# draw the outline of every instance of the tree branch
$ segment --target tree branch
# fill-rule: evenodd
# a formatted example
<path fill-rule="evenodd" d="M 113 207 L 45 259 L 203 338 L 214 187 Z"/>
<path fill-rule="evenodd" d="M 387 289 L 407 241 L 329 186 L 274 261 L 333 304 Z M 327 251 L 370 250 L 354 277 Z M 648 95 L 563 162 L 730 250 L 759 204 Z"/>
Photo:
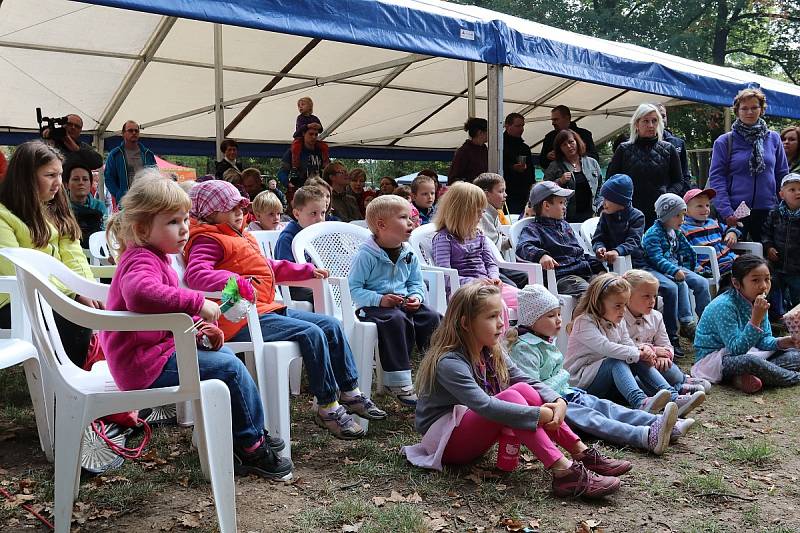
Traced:
<path fill-rule="evenodd" d="M 725 55 L 736 53 L 741 53 L 774 62 L 779 65 L 791 82 L 797 85 L 798 81 L 793 75 L 786 64 L 782 61 L 766 54 L 763 54 L 742 48 L 736 48 L 734 49 L 728 49 L 725 51 Z"/>
<path fill-rule="evenodd" d="M 788 15 L 784 15 L 775 13 L 755 12 L 743 13 L 730 17 L 730 22 L 734 22 L 745 19 L 766 18 L 776 20 L 784 20 L 792 22 L 800 22 L 800 17 Z"/>

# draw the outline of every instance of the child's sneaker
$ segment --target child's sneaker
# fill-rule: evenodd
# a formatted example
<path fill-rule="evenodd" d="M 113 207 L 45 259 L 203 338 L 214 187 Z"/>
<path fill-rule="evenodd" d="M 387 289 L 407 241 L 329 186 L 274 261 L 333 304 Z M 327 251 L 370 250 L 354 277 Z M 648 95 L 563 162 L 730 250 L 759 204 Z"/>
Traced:
<path fill-rule="evenodd" d="M 696 322 L 691 322 L 685 323 L 681 322 L 679 330 L 681 336 L 693 342 L 695 337 L 696 329 Z"/>
<path fill-rule="evenodd" d="M 639 409 L 649 413 L 656 413 L 662 410 L 670 400 L 671 396 L 669 390 L 661 389 L 654 395 L 645 399 L 640 406 Z"/>
<path fill-rule="evenodd" d="M 234 444 L 234 472 L 239 475 L 244 475 L 252 473 L 268 479 L 275 479 L 288 480 L 292 479 L 292 473 L 294 466 L 291 460 L 280 456 L 263 440 L 257 449 L 252 452 L 245 452 L 242 447 Z"/>
<path fill-rule="evenodd" d="M 684 382 L 679 391 L 678 390 L 679 394 L 684 395 L 692 394 L 695 392 L 705 392 L 704 387 L 700 384 L 693 384 L 686 382 Z"/>
<path fill-rule="evenodd" d="M 279 437 L 270 435 L 265 428 L 263 435 L 267 446 L 277 453 L 285 449 L 285 443 L 283 439 Z"/>
<path fill-rule="evenodd" d="M 761 380 L 753 374 L 743 374 L 735 377 L 733 383 L 736 388 L 748 394 L 752 394 L 761 390 L 763 386 Z"/>
<path fill-rule="evenodd" d="M 687 375 L 685 378 L 685 383 L 696 385 L 701 385 L 703 388 L 703 392 L 707 395 L 709 394 L 712 387 L 712 383 L 707 380 L 700 378 L 692 377 Z"/>
<path fill-rule="evenodd" d="M 679 419 L 676 423 L 671 432 L 670 437 L 669 443 L 674 444 L 682 437 L 686 435 L 695 422 L 695 419 L 691 418 L 687 418 L 683 419 Z"/>
<path fill-rule="evenodd" d="M 589 447 L 578 457 L 573 455 L 573 459 L 580 461 L 588 469 L 600 475 L 617 477 L 630 471 L 633 465 L 628 461 L 615 459 L 605 456 L 595 447 Z"/>
<path fill-rule="evenodd" d="M 387 386 L 386 389 L 397 401 L 406 406 L 412 407 L 416 407 L 417 401 L 418 399 L 415 393 L 412 385 L 404 385 L 402 386 Z"/>
<path fill-rule="evenodd" d="M 664 411 L 650 427 L 648 436 L 647 447 L 649 451 L 656 455 L 662 455 L 670 442 L 670 438 L 674 427 L 678 419 L 678 408 L 677 404 L 673 402 L 669 402 L 664 409 Z"/>
<path fill-rule="evenodd" d="M 615 492 L 619 489 L 620 483 L 619 478 L 599 475 L 589 470 L 579 461 L 574 459 L 567 475 L 560 477 L 553 476 L 552 486 L 553 494 L 559 497 L 568 496 L 578 497 L 583 496 L 590 498 L 599 498 Z"/>
<path fill-rule="evenodd" d="M 366 434 L 366 431 L 348 414 L 343 406 L 339 405 L 334 411 L 322 415 L 317 409 L 314 415 L 314 420 L 317 425 L 331 432 L 337 438 L 344 440 L 351 440 L 360 438 Z"/>
<path fill-rule="evenodd" d="M 339 402 L 349 414 L 356 415 L 369 420 L 382 420 L 387 417 L 387 413 L 375 405 L 371 400 L 362 393 L 351 397 L 346 397 L 343 393 L 340 397 Z"/>
<path fill-rule="evenodd" d="M 687 414 L 704 403 L 706 397 L 704 392 L 698 391 L 691 394 L 683 394 L 678 396 L 675 401 L 678 406 L 678 416 L 681 417 Z"/>

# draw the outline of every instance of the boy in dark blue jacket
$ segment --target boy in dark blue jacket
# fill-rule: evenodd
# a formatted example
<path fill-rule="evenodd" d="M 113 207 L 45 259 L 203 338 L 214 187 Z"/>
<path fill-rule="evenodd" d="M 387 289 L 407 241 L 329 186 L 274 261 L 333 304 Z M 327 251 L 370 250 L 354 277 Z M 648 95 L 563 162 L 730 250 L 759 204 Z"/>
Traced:
<path fill-rule="evenodd" d="M 564 219 L 566 212 L 566 201 L 575 191 L 562 188 L 552 181 L 545 181 L 536 184 L 531 191 L 529 201 L 534 210 L 535 216 L 522 230 L 516 249 L 517 256 L 526 261 L 537 262 L 546 270 L 555 270 L 558 293 L 580 297 L 587 290 L 590 280 L 594 275 L 605 271 L 603 265 L 595 258 L 586 253 L 569 224 Z"/>
<path fill-rule="evenodd" d="M 602 187 L 600 193 L 603 199 L 603 209 L 595 232 L 592 238 L 592 247 L 598 259 L 612 263 L 620 256 L 630 255 L 633 268 L 641 268 L 645 267 L 644 253 L 641 243 L 645 225 L 645 218 L 642 212 L 632 206 L 633 185 L 632 180 L 627 174 L 616 174 L 607 180 Z"/>

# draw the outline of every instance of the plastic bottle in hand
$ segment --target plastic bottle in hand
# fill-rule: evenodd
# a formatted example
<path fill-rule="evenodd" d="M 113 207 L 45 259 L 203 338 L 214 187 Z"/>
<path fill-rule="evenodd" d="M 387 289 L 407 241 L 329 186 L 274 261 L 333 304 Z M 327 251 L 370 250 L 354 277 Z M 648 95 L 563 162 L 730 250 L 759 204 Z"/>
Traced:
<path fill-rule="evenodd" d="M 517 467 L 519 460 L 520 440 L 512 430 L 506 427 L 502 429 L 498 443 L 498 449 L 496 467 L 500 470 L 508 472 L 512 472 Z"/>

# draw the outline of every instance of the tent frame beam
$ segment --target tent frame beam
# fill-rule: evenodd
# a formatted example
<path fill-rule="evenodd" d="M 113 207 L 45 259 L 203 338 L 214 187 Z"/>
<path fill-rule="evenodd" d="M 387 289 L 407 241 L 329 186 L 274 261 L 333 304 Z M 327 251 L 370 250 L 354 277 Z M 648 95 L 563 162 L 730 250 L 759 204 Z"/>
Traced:
<path fill-rule="evenodd" d="M 488 171 L 503 175 L 503 133 L 504 111 L 504 67 L 500 65 L 487 65 L 488 111 L 487 109 L 489 129 L 488 134 Z"/>
<path fill-rule="evenodd" d="M 535 101 L 521 109 L 517 112 L 525 116 L 536 108 L 545 104 L 550 100 L 560 95 L 579 82 L 576 80 L 567 79 L 540 97 Z"/>
<path fill-rule="evenodd" d="M 215 112 L 215 148 L 216 161 L 221 161 L 223 156 L 221 149 L 221 144 L 224 137 L 224 108 L 222 105 L 224 98 L 224 82 L 222 66 L 223 62 L 223 28 L 221 24 L 213 23 L 213 29 L 214 51 L 214 65 L 215 63 L 214 78 L 215 83 L 214 90 Z"/>

